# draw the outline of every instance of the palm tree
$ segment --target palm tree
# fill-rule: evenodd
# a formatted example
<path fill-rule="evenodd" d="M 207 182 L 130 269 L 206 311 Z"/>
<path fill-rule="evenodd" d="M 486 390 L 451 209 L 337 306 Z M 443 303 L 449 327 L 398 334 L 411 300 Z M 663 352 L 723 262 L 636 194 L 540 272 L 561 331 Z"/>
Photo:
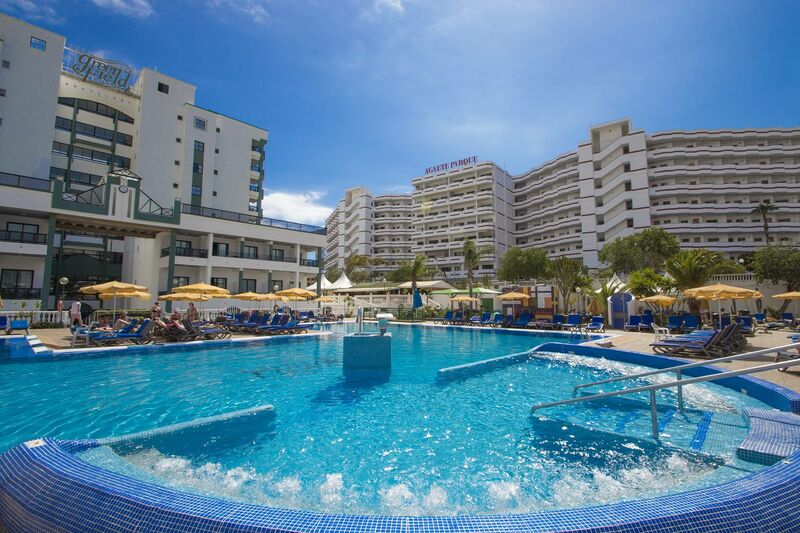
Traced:
<path fill-rule="evenodd" d="M 762 220 L 765 239 L 766 245 L 769 245 L 769 229 L 767 216 L 771 213 L 776 211 L 779 209 L 776 205 L 766 201 L 765 202 L 758 204 L 758 206 L 752 210 L 751 214 L 756 214 L 761 216 Z"/>
<path fill-rule="evenodd" d="M 706 285 L 713 275 L 741 271 L 741 267 L 720 253 L 702 249 L 693 249 L 691 250 L 681 250 L 666 262 L 665 267 L 666 273 L 670 275 L 674 280 L 676 288 L 681 291 Z M 687 303 L 691 314 L 699 314 L 700 304 L 696 298 L 688 298 Z"/>
<path fill-rule="evenodd" d="M 475 241 L 471 239 L 467 239 L 464 243 L 462 249 L 464 270 L 467 272 L 467 281 L 469 296 L 472 297 L 473 293 L 473 274 L 474 270 L 478 269 L 480 265 L 480 257 L 494 253 L 494 248 L 491 246 L 476 246 Z"/>
<path fill-rule="evenodd" d="M 411 289 L 412 295 L 417 288 L 417 281 L 429 275 L 429 269 L 427 265 L 428 256 L 422 254 L 417 254 L 413 260 L 407 262 L 404 266 L 405 273 L 411 282 Z"/>

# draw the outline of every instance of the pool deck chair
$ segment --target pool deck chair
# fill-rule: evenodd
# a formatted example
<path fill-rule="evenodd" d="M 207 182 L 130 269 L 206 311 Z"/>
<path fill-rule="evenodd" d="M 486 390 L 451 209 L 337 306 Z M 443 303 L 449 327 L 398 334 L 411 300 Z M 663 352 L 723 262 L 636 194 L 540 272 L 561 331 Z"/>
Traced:
<path fill-rule="evenodd" d="M 630 315 L 627 323 L 625 324 L 623 329 L 626 331 L 639 331 L 642 319 L 641 315 Z"/>
<path fill-rule="evenodd" d="M 28 320 L 22 319 L 17 320 L 11 320 L 9 325 L 6 329 L 6 333 L 9 335 L 13 334 L 13 332 L 19 330 L 24 331 L 27 336 L 29 333 L 29 324 Z"/>
<path fill-rule="evenodd" d="M 736 318 L 736 322 L 739 324 L 742 334 L 750 336 L 754 335 L 754 326 L 753 317 L 749 316 L 740 316 Z"/>
<path fill-rule="evenodd" d="M 493 317 L 490 325 L 493 327 L 498 327 L 502 326 L 504 318 L 504 317 L 501 313 L 497 312 Z"/>
<path fill-rule="evenodd" d="M 585 331 L 596 332 L 605 332 L 604 325 L 604 318 L 601 316 L 593 316 L 590 323 L 585 327 Z"/>
<path fill-rule="evenodd" d="M 717 357 L 725 355 L 727 351 L 722 349 L 718 344 L 723 332 L 719 330 L 715 330 L 712 335 L 705 338 L 701 337 L 696 339 L 692 338 L 674 338 L 653 343 L 650 345 L 655 352 L 668 355 L 704 355 L 708 357 Z M 691 335 L 689 337 L 695 337 Z"/>
<path fill-rule="evenodd" d="M 699 323 L 697 315 L 687 315 L 683 317 L 682 332 L 690 332 L 699 329 Z"/>
<path fill-rule="evenodd" d="M 436 324 L 443 323 L 441 324 L 446 324 L 452 320 L 453 315 L 453 311 L 451 310 L 447 310 L 442 318 L 438 319 L 434 319 L 434 323 Z"/>
<path fill-rule="evenodd" d="M 793 313 L 791 312 L 783 312 L 781 320 L 787 325 L 793 325 L 795 318 Z"/>
<path fill-rule="evenodd" d="M 8 323 L 8 317 L 6 316 L 0 316 L 0 331 L 1 331 L 5 332 L 7 329 L 9 324 Z"/>
<path fill-rule="evenodd" d="M 652 313 L 643 313 L 641 320 L 639 331 L 650 331 L 652 328 L 654 320 Z"/>
<path fill-rule="evenodd" d="M 524 328 L 531 322 L 532 316 L 531 312 L 525 308 L 520 315 L 519 319 L 515 321 L 510 325 L 513 327 L 520 327 Z"/>
<path fill-rule="evenodd" d="M 476 315 L 471 318 L 469 322 L 473 325 L 483 325 L 490 320 L 490 312 L 483 312 L 480 316 Z"/>
<path fill-rule="evenodd" d="M 673 315 L 668 317 L 668 321 L 666 327 L 672 332 L 679 332 L 682 330 L 684 321 L 681 316 Z"/>
<path fill-rule="evenodd" d="M 130 342 L 136 344 L 145 344 L 152 341 L 150 334 L 155 324 L 149 319 L 145 319 L 134 333 L 97 332 L 99 335 L 90 335 L 88 339 L 90 344 L 94 344 L 99 346 L 121 342 Z"/>

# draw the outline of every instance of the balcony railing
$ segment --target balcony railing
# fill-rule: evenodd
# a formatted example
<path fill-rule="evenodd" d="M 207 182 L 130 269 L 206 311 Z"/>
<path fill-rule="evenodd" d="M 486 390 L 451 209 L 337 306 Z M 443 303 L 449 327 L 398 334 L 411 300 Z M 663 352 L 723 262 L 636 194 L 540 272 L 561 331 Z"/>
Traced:
<path fill-rule="evenodd" d="M 47 236 L 46 234 L 9 231 L 0 231 L 0 241 L 35 244 L 47 244 Z"/>
<path fill-rule="evenodd" d="M 4 299 L 8 300 L 31 299 L 37 299 L 41 298 L 41 289 L 37 288 L 0 288 L 0 295 Z"/>
<path fill-rule="evenodd" d="M 303 266 L 307 266 L 316 267 L 320 264 L 317 260 L 313 259 L 300 259 L 300 265 Z"/>
<path fill-rule="evenodd" d="M 208 250 L 204 249 L 189 248 L 183 247 L 176 247 L 175 252 L 176 256 L 186 257 L 207 258 L 208 256 Z M 169 256 L 170 249 L 167 247 L 161 249 L 161 257 Z"/>
<path fill-rule="evenodd" d="M 113 252 L 98 250 L 66 249 L 64 249 L 62 253 L 64 258 L 75 256 L 88 256 L 93 258 L 102 263 L 113 264 L 122 264 L 123 260 L 123 254 L 119 252 Z"/>
<path fill-rule="evenodd" d="M 322 227 L 276 219 L 268 218 L 211 208 L 191 205 L 183 203 L 181 209 L 182 213 L 212 218 L 216 218 L 285 229 L 325 235 L 326 229 Z"/>
<path fill-rule="evenodd" d="M 296 258 L 280 254 L 273 253 L 271 254 L 253 254 L 255 253 L 229 251 L 226 253 L 221 253 L 218 251 L 214 251 L 213 256 L 247 259 L 274 261 L 292 263 L 296 263 Z"/>
<path fill-rule="evenodd" d="M 51 191 L 52 182 L 49 180 L 17 175 L 3 172 L 0 172 L 0 185 L 4 185 L 9 186 L 34 190 L 45 191 Z"/>

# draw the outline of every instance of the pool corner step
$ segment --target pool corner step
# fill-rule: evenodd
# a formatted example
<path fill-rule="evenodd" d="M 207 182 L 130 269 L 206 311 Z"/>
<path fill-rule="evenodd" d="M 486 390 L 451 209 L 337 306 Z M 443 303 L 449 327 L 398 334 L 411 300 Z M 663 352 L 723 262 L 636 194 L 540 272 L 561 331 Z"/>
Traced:
<path fill-rule="evenodd" d="M 737 456 L 743 460 L 760 464 L 771 465 L 788 457 L 800 451 L 800 416 L 790 413 L 776 410 L 753 408 L 745 408 L 745 414 L 750 420 L 750 430 L 744 440 L 737 449 Z"/>

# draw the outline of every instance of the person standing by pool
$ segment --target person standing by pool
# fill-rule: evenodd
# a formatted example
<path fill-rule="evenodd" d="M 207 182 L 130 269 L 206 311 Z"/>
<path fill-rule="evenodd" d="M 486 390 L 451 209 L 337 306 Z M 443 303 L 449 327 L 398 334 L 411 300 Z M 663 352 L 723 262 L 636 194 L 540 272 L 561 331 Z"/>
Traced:
<path fill-rule="evenodd" d="M 156 301 L 153 306 L 151 310 L 151 319 L 155 320 L 157 319 L 161 319 L 162 313 L 162 311 L 159 305 L 158 301 Z"/>
<path fill-rule="evenodd" d="M 189 307 L 187 311 L 187 317 L 190 321 L 194 322 L 197 321 L 198 313 L 196 308 L 193 302 L 189 302 Z"/>
<path fill-rule="evenodd" d="M 77 325 L 82 326 L 84 325 L 82 320 L 81 311 L 81 301 L 78 297 L 73 303 L 70 308 L 70 320 L 73 326 L 77 323 Z"/>

